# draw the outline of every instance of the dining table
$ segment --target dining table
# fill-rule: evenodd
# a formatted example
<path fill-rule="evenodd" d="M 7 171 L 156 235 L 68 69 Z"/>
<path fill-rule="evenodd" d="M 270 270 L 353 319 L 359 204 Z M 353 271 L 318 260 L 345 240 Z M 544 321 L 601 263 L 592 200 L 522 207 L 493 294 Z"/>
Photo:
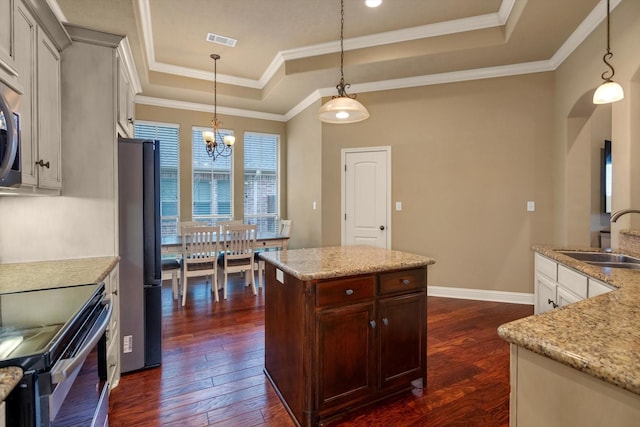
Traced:
<path fill-rule="evenodd" d="M 262 231 L 258 231 L 256 238 L 256 242 L 255 249 L 271 248 L 287 250 L 288 249 L 289 237 L 276 232 Z M 162 236 L 161 241 L 161 250 L 162 254 L 179 254 L 182 250 L 182 236 L 178 235 L 173 235 L 171 236 Z"/>

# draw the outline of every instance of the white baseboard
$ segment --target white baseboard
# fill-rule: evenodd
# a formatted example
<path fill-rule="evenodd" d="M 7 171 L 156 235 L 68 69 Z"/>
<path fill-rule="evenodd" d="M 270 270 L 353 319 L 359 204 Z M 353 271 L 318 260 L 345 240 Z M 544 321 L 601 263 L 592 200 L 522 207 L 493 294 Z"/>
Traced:
<path fill-rule="evenodd" d="M 452 298 L 465 299 L 510 303 L 534 305 L 534 294 L 502 291 L 486 290 L 459 288 L 435 286 L 427 286 L 427 295 L 432 296 Z"/>

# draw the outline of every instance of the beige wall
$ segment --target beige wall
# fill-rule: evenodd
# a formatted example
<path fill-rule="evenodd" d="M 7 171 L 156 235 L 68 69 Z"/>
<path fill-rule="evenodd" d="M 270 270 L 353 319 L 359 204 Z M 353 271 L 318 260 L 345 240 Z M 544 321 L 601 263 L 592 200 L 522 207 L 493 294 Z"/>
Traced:
<path fill-rule="evenodd" d="M 429 285 L 533 293 L 532 244 L 551 243 L 553 236 L 553 113 L 553 73 L 544 73 L 373 93 L 362 94 L 358 97 L 369 109 L 371 116 L 367 121 L 349 125 L 322 125 L 322 219 L 323 245 L 337 245 L 341 243 L 340 212 L 340 174 L 341 148 L 390 145 L 392 152 L 392 202 L 401 201 L 404 210 L 392 213 L 392 248 L 430 256 L 436 259 L 436 264 L 429 268 Z M 536 201 L 536 212 L 526 212 L 526 203 L 530 200 Z"/>
<path fill-rule="evenodd" d="M 287 123 L 287 148 L 288 152 L 287 175 L 287 211 L 292 223 L 291 239 L 290 248 L 317 247 L 322 246 L 322 157 L 322 128 L 321 123 L 317 118 L 317 111 L 322 104 L 318 101 L 299 114 Z M 316 209 L 312 209 L 315 201 Z"/>
<path fill-rule="evenodd" d="M 136 120 L 159 122 L 176 124 L 180 126 L 179 136 L 180 140 L 180 221 L 191 221 L 192 191 L 192 143 L 191 138 L 192 126 L 209 127 L 213 114 L 209 113 L 136 104 Z M 233 130 L 236 137 L 233 156 L 234 180 L 233 188 L 234 194 L 234 201 L 233 212 L 235 218 L 242 218 L 244 210 L 243 196 L 244 186 L 244 174 L 243 159 L 244 155 L 243 136 L 245 131 L 261 132 L 281 135 L 281 181 L 280 185 L 281 193 L 280 200 L 281 214 L 286 218 L 287 208 L 287 195 L 286 191 L 287 173 L 286 167 L 287 161 L 287 147 L 286 124 L 282 122 L 247 118 L 243 117 L 218 115 L 218 117 L 222 122 L 221 128 Z M 202 147 L 204 151 L 204 142 Z"/>
<path fill-rule="evenodd" d="M 587 153 L 594 139 L 601 138 L 603 128 L 597 124 L 602 106 L 596 107 L 591 102 L 593 91 L 601 82 L 600 75 L 606 68 L 602 61 L 606 40 L 606 25 L 604 21 L 558 69 L 555 74 L 555 104 L 554 109 L 556 165 L 557 180 L 555 186 L 556 210 L 555 214 L 556 230 L 554 239 L 557 244 L 575 246 L 592 240 L 586 236 L 587 228 L 575 224 L 590 224 L 592 197 L 585 197 L 583 180 L 591 179 L 589 171 L 594 161 L 591 155 L 576 156 L 575 152 Z M 624 1 L 611 14 L 611 46 L 614 56 L 612 62 L 616 71 L 614 79 L 622 85 L 625 91 L 625 99 L 609 106 L 613 160 L 613 211 L 631 207 L 640 208 L 640 124 L 640 91 L 638 87 L 640 63 L 637 47 L 640 36 L 640 1 Z M 612 247 L 617 246 L 617 231 L 624 228 L 640 228 L 640 215 L 629 215 L 621 218 L 612 228 Z M 581 187 L 584 191 L 573 191 Z"/>

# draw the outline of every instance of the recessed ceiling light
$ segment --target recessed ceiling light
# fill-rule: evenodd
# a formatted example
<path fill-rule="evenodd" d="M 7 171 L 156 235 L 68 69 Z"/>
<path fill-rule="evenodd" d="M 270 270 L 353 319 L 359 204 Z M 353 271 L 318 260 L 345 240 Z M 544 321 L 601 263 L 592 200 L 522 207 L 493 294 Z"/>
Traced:
<path fill-rule="evenodd" d="M 382 2 L 382 0 L 365 0 L 365 5 L 371 8 L 372 8 L 380 6 Z"/>
<path fill-rule="evenodd" d="M 232 38 L 216 34 L 211 33 L 207 33 L 206 40 L 206 41 L 220 44 L 231 47 L 235 47 L 237 40 Z"/>

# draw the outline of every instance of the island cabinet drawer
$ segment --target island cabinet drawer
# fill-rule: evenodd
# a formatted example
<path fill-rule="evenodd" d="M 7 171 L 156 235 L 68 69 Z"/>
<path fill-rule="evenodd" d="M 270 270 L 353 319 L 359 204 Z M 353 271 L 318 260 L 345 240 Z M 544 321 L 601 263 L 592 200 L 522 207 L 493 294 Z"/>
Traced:
<path fill-rule="evenodd" d="M 426 288 L 426 269 L 413 269 L 411 270 L 406 270 L 380 274 L 379 279 L 379 292 L 381 295 L 395 293 L 420 290 L 421 289 Z"/>
<path fill-rule="evenodd" d="M 375 287 L 375 276 L 364 276 L 337 280 L 325 281 L 317 284 L 316 289 L 316 306 L 320 307 L 332 305 L 338 305 L 347 304 L 365 299 L 373 298 Z"/>
<path fill-rule="evenodd" d="M 560 286 L 572 292 L 576 295 L 583 298 L 587 298 L 588 279 L 587 277 L 568 268 L 562 265 L 558 265 L 558 282 Z"/>

